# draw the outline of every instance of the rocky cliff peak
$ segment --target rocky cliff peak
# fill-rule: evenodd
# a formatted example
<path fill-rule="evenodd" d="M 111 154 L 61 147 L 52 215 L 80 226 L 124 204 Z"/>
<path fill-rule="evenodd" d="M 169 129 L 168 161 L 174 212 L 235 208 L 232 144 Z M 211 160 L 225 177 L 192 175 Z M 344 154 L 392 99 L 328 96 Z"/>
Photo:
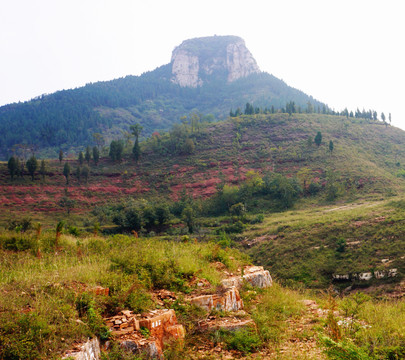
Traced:
<path fill-rule="evenodd" d="M 172 54 L 171 64 L 172 68 L 172 81 L 184 87 L 197 87 L 212 79 L 219 79 L 230 82 L 253 73 L 258 73 L 260 70 L 255 60 L 250 52 L 246 47 L 244 40 L 239 37 L 233 36 L 214 36 L 210 37 L 196 38 L 184 41 L 182 44 L 175 48 Z"/>

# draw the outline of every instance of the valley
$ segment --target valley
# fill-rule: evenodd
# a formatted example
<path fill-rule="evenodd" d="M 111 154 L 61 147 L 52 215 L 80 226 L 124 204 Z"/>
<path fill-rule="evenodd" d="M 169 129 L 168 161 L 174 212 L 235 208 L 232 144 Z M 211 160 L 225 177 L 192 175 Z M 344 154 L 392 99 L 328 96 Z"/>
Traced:
<path fill-rule="evenodd" d="M 378 359 L 397 360 L 405 358 L 405 282 L 405 132 L 390 125 L 391 118 L 379 120 L 375 111 L 336 111 L 260 69 L 240 37 L 216 37 L 189 39 L 174 49 L 170 63 L 144 75 L 91 84 L 0 108 L 0 155 L 5 161 L 0 162 L 0 359 L 93 359 L 98 360 L 183 359 Z"/>

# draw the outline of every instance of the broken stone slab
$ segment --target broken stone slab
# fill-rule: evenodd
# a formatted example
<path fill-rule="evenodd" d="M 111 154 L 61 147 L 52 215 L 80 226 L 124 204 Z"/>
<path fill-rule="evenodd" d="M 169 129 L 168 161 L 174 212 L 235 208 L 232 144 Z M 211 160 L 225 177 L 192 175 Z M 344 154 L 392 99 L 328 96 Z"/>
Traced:
<path fill-rule="evenodd" d="M 221 330 L 235 331 L 248 328 L 252 329 L 256 329 L 256 323 L 251 319 L 240 319 L 232 317 L 228 317 L 230 318 L 225 318 L 206 320 L 199 322 L 199 330 L 203 332 L 209 332 L 218 330 L 223 329 Z"/>
<path fill-rule="evenodd" d="M 263 266 L 249 266 L 244 268 L 242 276 L 235 276 L 225 279 L 221 282 L 224 287 L 231 287 L 233 286 L 239 289 L 242 287 L 244 281 L 248 282 L 255 287 L 264 288 L 272 286 L 272 279 L 268 270 L 264 270 Z"/>
<path fill-rule="evenodd" d="M 235 287 L 231 287 L 221 294 L 204 295 L 196 297 L 189 299 L 190 302 L 206 310 L 206 311 L 210 311 L 214 309 L 220 311 L 224 311 L 228 312 L 233 311 L 237 311 L 243 309 L 243 301 L 240 296 L 238 289 Z"/>
<path fill-rule="evenodd" d="M 76 350 L 68 351 L 64 357 L 63 358 L 63 359 L 86 360 L 99 360 L 100 358 L 100 344 L 98 339 L 96 338 L 92 338 L 94 339 L 90 339 L 85 343 L 79 346 L 80 347 Z"/>

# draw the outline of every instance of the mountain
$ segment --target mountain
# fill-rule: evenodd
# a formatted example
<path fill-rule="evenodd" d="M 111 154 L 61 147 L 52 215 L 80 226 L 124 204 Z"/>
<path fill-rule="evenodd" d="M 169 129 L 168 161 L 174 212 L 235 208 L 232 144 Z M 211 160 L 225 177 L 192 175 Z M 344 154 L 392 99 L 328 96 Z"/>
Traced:
<path fill-rule="evenodd" d="M 139 123 L 145 128 L 141 136 L 146 137 L 155 131 L 168 129 L 182 117 L 194 111 L 212 115 L 219 120 L 228 117 L 230 109 L 243 108 L 248 101 L 259 107 L 284 107 L 287 102 L 294 101 L 297 106 L 306 107 L 309 101 L 316 107 L 326 106 L 308 95 L 289 86 L 275 76 L 260 71 L 254 59 L 241 38 L 234 36 L 215 36 L 187 40 L 174 49 L 170 63 L 138 76 L 129 76 L 111 81 L 92 83 L 80 88 L 61 91 L 48 95 L 43 95 L 24 103 L 11 104 L 0 107 L 0 158 L 7 159 L 13 152 L 13 147 L 22 147 L 48 157 L 56 157 L 59 149 L 76 152 L 87 145 L 93 145 L 93 133 L 102 133 L 107 145 L 110 140 L 122 137 L 122 131 L 128 131 L 130 124 Z"/>

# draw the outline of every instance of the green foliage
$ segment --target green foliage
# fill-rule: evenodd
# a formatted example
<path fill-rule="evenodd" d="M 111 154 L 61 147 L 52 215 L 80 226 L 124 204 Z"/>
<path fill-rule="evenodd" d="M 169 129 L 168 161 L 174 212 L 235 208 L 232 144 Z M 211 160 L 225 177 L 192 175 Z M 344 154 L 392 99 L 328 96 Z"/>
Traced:
<path fill-rule="evenodd" d="M 86 321 L 92 333 L 99 337 L 101 341 L 105 341 L 109 339 L 110 335 L 110 331 L 104 324 L 103 319 L 98 310 L 94 299 L 92 295 L 86 292 L 84 292 L 77 298 L 76 303 L 76 308 L 80 317 Z"/>
<path fill-rule="evenodd" d="M 299 295 L 291 290 L 282 287 L 274 282 L 272 287 L 265 290 L 263 294 L 263 299 L 257 307 L 252 309 L 252 316 L 256 324 L 257 324 L 258 332 L 263 342 L 276 344 L 282 342 L 285 335 L 284 331 L 287 325 L 285 321 L 289 318 L 297 318 L 302 315 L 303 307 L 302 303 L 299 300 Z"/>
<path fill-rule="evenodd" d="M 91 153 L 90 146 L 88 146 L 86 147 L 85 160 L 87 161 L 88 165 L 90 165 L 91 155 Z"/>
<path fill-rule="evenodd" d="M 100 154 L 97 146 L 94 146 L 92 151 L 93 155 L 93 160 L 96 166 L 97 165 L 98 165 L 99 160 L 100 156 Z"/>
<path fill-rule="evenodd" d="M 321 145 L 322 141 L 322 135 L 320 131 L 318 131 L 314 139 L 315 144 L 319 147 Z"/>
<path fill-rule="evenodd" d="M 183 220 L 188 228 L 189 233 L 193 233 L 194 232 L 195 220 L 196 217 L 194 209 L 189 205 L 183 209 L 182 214 L 181 216 Z"/>
<path fill-rule="evenodd" d="M 84 156 L 83 152 L 81 150 L 79 153 L 78 160 L 80 165 L 83 165 L 84 159 L 85 159 Z"/>
<path fill-rule="evenodd" d="M 168 205 L 162 202 L 159 203 L 149 202 L 145 200 L 141 200 L 137 201 L 130 201 L 118 205 L 112 208 L 112 221 L 117 225 L 124 229 L 140 231 L 143 228 L 150 230 L 156 227 L 162 227 L 168 222 L 171 217 L 171 213 Z"/>
<path fill-rule="evenodd" d="M 32 181 L 34 181 L 35 170 L 36 171 L 38 167 L 38 162 L 35 156 L 31 156 L 27 161 L 26 163 L 27 169 L 30 175 L 31 175 Z"/>
<path fill-rule="evenodd" d="M 122 140 L 113 140 L 112 142 L 111 140 L 109 154 L 110 158 L 114 161 L 121 161 L 123 153 L 124 148 L 124 144 Z"/>
<path fill-rule="evenodd" d="M 31 229 L 32 229 L 32 219 L 29 217 L 24 217 L 23 219 L 19 220 L 15 219 L 10 221 L 8 225 L 8 230 L 13 230 L 21 232 L 25 232 Z"/>
<path fill-rule="evenodd" d="M 343 238 L 339 238 L 337 241 L 337 246 L 336 251 L 342 253 L 345 251 L 346 247 L 347 244 L 345 239 Z"/>
<path fill-rule="evenodd" d="M 140 330 L 141 335 L 146 338 L 149 338 L 150 337 L 150 333 L 149 329 L 145 328 L 146 327 L 141 327 Z"/>
<path fill-rule="evenodd" d="M 3 359 L 34 359 L 39 358 L 41 353 L 46 351 L 48 341 L 51 337 L 51 327 L 47 324 L 46 319 L 35 313 L 31 313 L 29 314 L 15 314 L 12 319 L 3 319 L 0 322 L 0 357 Z"/>
<path fill-rule="evenodd" d="M 334 149 L 334 144 L 332 140 L 330 140 L 329 143 L 329 151 L 332 153 Z"/>
<path fill-rule="evenodd" d="M 28 234 L 20 234 L 16 235 L 3 237 L 0 237 L 0 247 L 6 250 L 17 251 L 23 251 L 32 249 L 36 249 L 37 245 L 37 243 L 36 239 L 32 236 Z"/>
<path fill-rule="evenodd" d="M 70 166 L 68 162 L 65 162 L 65 164 L 63 170 L 63 175 L 65 176 L 66 180 L 66 184 L 69 184 L 69 179 L 71 171 Z"/>
<path fill-rule="evenodd" d="M 47 166 L 45 160 L 41 160 L 41 163 L 39 172 L 42 177 L 43 180 L 45 180 L 45 176 L 47 172 Z"/>
<path fill-rule="evenodd" d="M 87 183 L 90 171 L 88 167 L 88 166 L 85 165 L 81 170 L 81 175 L 85 180 L 86 184 Z"/>
<path fill-rule="evenodd" d="M 291 207 L 295 202 L 298 198 L 298 197 L 302 192 L 302 190 L 298 183 L 296 179 L 290 179 L 280 174 L 272 173 L 265 176 L 264 181 L 262 193 L 270 195 L 274 199 L 275 199 L 279 208 L 284 209 Z"/>
<path fill-rule="evenodd" d="M 370 358 L 367 353 L 367 352 L 355 345 L 352 341 L 348 340 L 337 342 L 333 340 L 328 337 L 320 337 L 320 343 L 324 345 L 326 349 L 325 351 L 329 358 L 335 360 L 369 360 Z"/>
<path fill-rule="evenodd" d="M 246 213 L 246 209 L 244 204 L 242 203 L 239 203 L 232 205 L 229 210 L 231 215 L 242 218 L 244 217 Z"/>
<path fill-rule="evenodd" d="M 236 350 L 245 355 L 258 351 L 263 345 L 259 335 L 252 329 L 241 329 L 233 331 L 229 331 L 220 329 L 216 331 L 213 335 L 214 345 L 216 341 L 217 342 L 223 342 L 228 350 Z"/>
<path fill-rule="evenodd" d="M 15 157 L 13 156 L 8 160 L 8 164 L 7 164 L 11 179 L 13 179 L 18 169 L 18 163 Z"/>
<path fill-rule="evenodd" d="M 135 161 L 138 162 L 141 155 L 141 150 L 139 144 L 138 138 L 136 138 L 134 146 L 132 151 Z"/>
<path fill-rule="evenodd" d="M 76 203 L 76 201 L 75 200 L 70 198 L 70 194 L 68 192 L 66 188 L 65 191 L 65 192 L 63 197 L 58 201 L 58 205 L 65 209 L 67 213 L 67 215 L 70 215 L 71 210 L 75 207 Z"/>

